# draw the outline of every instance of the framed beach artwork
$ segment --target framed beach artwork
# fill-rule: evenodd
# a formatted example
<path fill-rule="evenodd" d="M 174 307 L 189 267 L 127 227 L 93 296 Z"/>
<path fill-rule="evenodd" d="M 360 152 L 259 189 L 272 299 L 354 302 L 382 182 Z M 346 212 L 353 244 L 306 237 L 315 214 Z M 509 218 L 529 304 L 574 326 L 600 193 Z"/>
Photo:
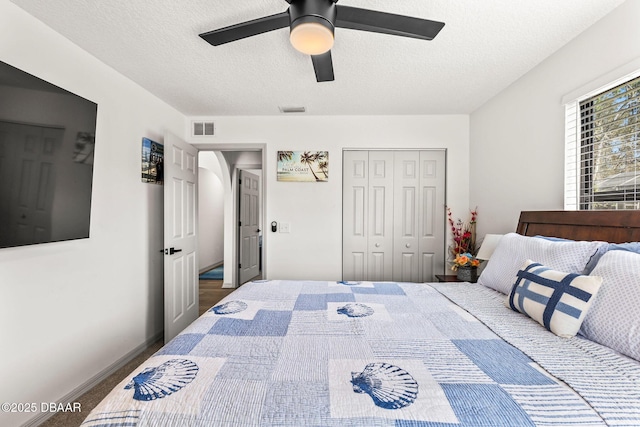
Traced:
<path fill-rule="evenodd" d="M 147 138 L 142 138 L 142 182 L 159 184 L 163 184 L 163 163 L 164 151 L 163 144 L 158 143 Z"/>
<path fill-rule="evenodd" d="M 328 182 L 328 151 L 277 151 L 277 180 L 288 182 Z"/>

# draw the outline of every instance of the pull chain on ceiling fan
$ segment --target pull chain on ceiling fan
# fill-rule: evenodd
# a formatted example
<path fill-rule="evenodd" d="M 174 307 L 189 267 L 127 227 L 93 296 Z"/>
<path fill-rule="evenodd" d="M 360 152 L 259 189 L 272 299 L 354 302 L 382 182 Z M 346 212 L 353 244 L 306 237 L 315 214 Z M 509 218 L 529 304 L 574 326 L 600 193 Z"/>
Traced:
<path fill-rule="evenodd" d="M 337 27 L 428 40 L 432 40 L 446 24 L 441 22 L 359 8 L 337 5 L 337 0 L 286 0 L 290 5 L 287 11 L 200 34 L 203 39 L 212 45 L 216 46 L 289 26 L 290 30 L 290 43 L 300 52 L 311 55 L 317 81 L 321 82 L 334 80 L 331 52 L 334 40 L 334 29 Z"/>

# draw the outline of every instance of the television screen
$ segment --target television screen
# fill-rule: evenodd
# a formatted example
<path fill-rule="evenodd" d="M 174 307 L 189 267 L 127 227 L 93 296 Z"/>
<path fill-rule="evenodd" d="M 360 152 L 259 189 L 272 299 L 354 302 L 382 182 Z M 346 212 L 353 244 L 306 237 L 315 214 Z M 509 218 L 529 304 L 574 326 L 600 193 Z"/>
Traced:
<path fill-rule="evenodd" d="M 85 238 L 89 237 L 97 104 L 90 101 L 0 61 L 0 248 Z"/>

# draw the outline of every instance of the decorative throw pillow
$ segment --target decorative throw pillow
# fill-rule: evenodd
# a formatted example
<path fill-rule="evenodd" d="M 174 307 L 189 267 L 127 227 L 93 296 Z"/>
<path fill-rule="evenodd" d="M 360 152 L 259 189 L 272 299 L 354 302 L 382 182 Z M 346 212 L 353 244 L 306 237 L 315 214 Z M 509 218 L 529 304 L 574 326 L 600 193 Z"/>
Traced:
<path fill-rule="evenodd" d="M 573 273 L 566 273 L 554 270 L 528 259 L 517 273 L 517 279 L 510 294 L 504 303 L 512 309 L 527 315 L 542 325 L 548 330 L 562 337 L 573 337 L 578 331 L 602 283 L 602 278 L 597 276 L 586 276 Z"/>
<path fill-rule="evenodd" d="M 640 254 L 623 250 L 611 250 L 602 257 L 591 274 L 603 277 L 603 284 L 599 294 L 584 321 L 580 333 L 587 338 L 640 361 Z"/>
<path fill-rule="evenodd" d="M 555 241 L 527 236 L 523 236 L 515 233 L 510 233 L 503 236 L 479 278 L 478 283 L 506 294 L 510 293 L 519 267 L 528 259 L 533 259 L 553 269 L 570 273 L 583 274 L 586 265 L 600 247 L 609 245 L 605 242 L 591 241 Z"/>
<path fill-rule="evenodd" d="M 626 242 L 628 243 L 609 244 L 608 249 L 609 250 L 619 250 L 628 251 L 640 254 L 640 242 Z"/>
<path fill-rule="evenodd" d="M 591 256 L 585 267 L 584 271 L 582 273 L 586 275 L 590 274 L 600 258 L 609 250 L 612 249 L 613 244 L 609 244 L 606 242 L 602 242 L 603 244 L 597 248 L 595 253 Z M 574 242 L 574 240 L 553 237 L 541 236 L 538 235 L 533 237 L 545 239 L 552 241 Z M 626 247 L 622 247 L 617 249 L 628 250 L 633 250 Z"/>

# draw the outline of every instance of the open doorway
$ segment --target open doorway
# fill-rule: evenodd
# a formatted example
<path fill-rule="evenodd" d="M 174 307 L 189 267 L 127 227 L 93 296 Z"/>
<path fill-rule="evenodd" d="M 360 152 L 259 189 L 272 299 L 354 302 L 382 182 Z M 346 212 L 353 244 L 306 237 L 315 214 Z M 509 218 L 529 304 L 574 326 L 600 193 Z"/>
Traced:
<path fill-rule="evenodd" d="M 222 268 L 224 263 L 224 202 L 225 198 L 221 167 L 213 151 L 200 151 L 198 155 L 199 170 L 198 175 L 198 210 L 199 238 L 198 251 L 199 271 L 201 276 L 214 280 L 223 280 Z"/>
<path fill-rule="evenodd" d="M 264 146 L 243 146 L 239 151 L 238 144 L 232 145 L 199 147 L 200 184 L 199 199 L 199 230 L 198 234 L 200 251 L 199 262 L 200 272 L 217 268 L 222 271 L 221 280 L 223 289 L 236 288 L 248 280 L 265 277 L 265 250 L 263 234 L 264 202 L 265 187 L 262 171 L 264 152 Z M 241 171 L 247 171 L 258 177 L 257 185 L 258 197 L 252 206 L 256 220 L 253 239 L 258 243 L 252 259 L 257 261 L 258 268 L 254 270 L 250 277 L 241 274 L 242 264 L 242 245 L 243 233 L 240 227 L 242 211 L 241 206 L 241 190 L 240 177 Z"/>

